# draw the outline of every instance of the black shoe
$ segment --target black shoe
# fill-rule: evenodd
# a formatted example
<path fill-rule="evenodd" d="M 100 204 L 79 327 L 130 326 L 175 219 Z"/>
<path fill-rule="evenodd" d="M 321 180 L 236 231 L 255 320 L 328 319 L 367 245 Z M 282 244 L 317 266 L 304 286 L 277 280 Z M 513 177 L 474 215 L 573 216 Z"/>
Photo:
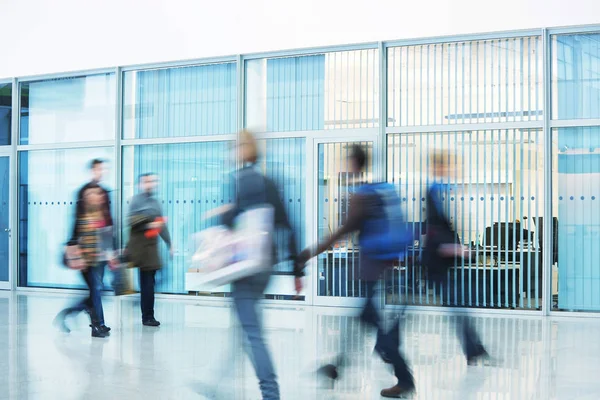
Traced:
<path fill-rule="evenodd" d="M 337 380 L 339 377 L 338 367 L 332 364 L 327 364 L 317 370 L 318 375 L 324 376 L 332 380 Z"/>
<path fill-rule="evenodd" d="M 414 387 L 410 388 L 406 388 L 399 385 L 386 389 L 383 389 L 380 394 L 382 397 L 389 398 L 410 398 L 414 395 L 415 391 Z"/>
<path fill-rule="evenodd" d="M 109 336 L 110 335 L 108 331 L 106 331 L 102 330 L 102 327 L 97 325 L 90 325 L 91 329 L 91 336 L 95 338 L 105 338 Z"/>
<path fill-rule="evenodd" d="M 480 364 L 480 360 L 485 366 L 486 362 L 490 362 L 490 357 L 486 350 L 484 349 L 480 349 L 482 350 L 475 355 L 467 357 L 467 362 L 468 366 L 477 366 Z"/>
<path fill-rule="evenodd" d="M 143 325 L 145 326 L 152 327 L 158 327 L 160 326 L 160 322 L 155 319 L 150 319 L 152 320 L 143 321 Z"/>
<path fill-rule="evenodd" d="M 110 333 L 111 329 L 111 328 L 103 324 L 99 326 L 99 329 L 104 332 L 109 333 Z"/>

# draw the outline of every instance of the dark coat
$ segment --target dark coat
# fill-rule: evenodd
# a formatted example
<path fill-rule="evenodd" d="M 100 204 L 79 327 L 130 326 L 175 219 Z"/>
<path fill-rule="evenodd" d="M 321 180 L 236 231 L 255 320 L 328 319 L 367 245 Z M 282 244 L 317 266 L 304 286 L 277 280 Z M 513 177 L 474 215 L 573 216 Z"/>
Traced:
<path fill-rule="evenodd" d="M 159 252 L 158 236 L 149 238 L 144 235 L 148 229 L 148 224 L 155 221 L 155 219 L 162 216 L 159 204 L 155 199 L 143 193 L 135 196 L 131 201 L 128 221 L 130 229 L 130 237 L 126 248 L 128 260 L 131 267 L 137 267 L 143 270 L 157 270 L 162 268 L 162 259 Z M 160 236 L 170 248 L 171 240 L 166 224 L 161 231 Z M 146 203 L 149 207 L 140 207 L 140 203 Z"/>

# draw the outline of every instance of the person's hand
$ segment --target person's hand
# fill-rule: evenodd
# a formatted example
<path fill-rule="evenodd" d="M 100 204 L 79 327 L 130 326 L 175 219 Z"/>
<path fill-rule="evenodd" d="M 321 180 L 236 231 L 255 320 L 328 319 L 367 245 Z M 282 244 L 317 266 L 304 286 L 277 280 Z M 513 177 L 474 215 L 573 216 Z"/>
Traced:
<path fill-rule="evenodd" d="M 164 226 L 164 222 L 162 221 L 156 221 L 148 224 L 148 229 L 160 229 Z"/>
<path fill-rule="evenodd" d="M 297 295 L 301 295 L 300 294 L 303 289 L 303 281 L 302 277 L 296 277 L 294 281 L 295 285 L 295 290 Z"/>
<path fill-rule="evenodd" d="M 467 249 L 466 247 L 459 244 L 445 244 L 440 246 L 439 251 L 439 252 L 441 256 L 450 258 L 451 257 L 465 257 L 467 254 Z"/>

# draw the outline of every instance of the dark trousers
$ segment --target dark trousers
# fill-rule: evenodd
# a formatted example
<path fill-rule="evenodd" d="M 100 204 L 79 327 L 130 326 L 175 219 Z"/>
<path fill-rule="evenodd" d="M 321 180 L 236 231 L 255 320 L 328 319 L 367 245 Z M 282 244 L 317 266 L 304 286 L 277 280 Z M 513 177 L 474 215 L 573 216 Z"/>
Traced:
<path fill-rule="evenodd" d="M 89 296 L 75 305 L 66 309 L 62 312 L 71 313 L 85 311 L 89 313 L 92 324 L 97 326 L 105 324 L 101 296 L 101 292 L 103 288 L 103 280 L 105 264 L 101 263 L 95 267 L 89 268 L 87 270 L 81 271 L 83 277 L 89 290 Z"/>
<path fill-rule="evenodd" d="M 406 389 L 414 388 L 414 379 L 402 354 L 399 349 L 400 341 L 399 321 L 396 321 L 393 326 L 389 331 L 385 331 L 383 324 L 375 303 L 377 296 L 376 287 L 377 281 L 367 282 L 367 289 L 368 297 L 360 317 L 362 322 L 377 329 L 377 339 L 375 348 L 377 352 L 389 359 L 394 368 L 394 373 L 398 381 L 398 385 Z"/>
<path fill-rule="evenodd" d="M 155 282 L 156 270 L 146 270 L 140 269 L 139 272 L 140 294 L 140 299 L 142 318 L 143 322 L 154 320 L 155 286 Z"/>
<path fill-rule="evenodd" d="M 473 323 L 472 319 L 468 316 L 458 312 L 454 314 L 456 321 L 456 327 L 455 332 L 461 344 L 462 349 L 465 356 L 468 360 L 474 357 L 480 356 L 486 353 L 486 350 L 481 342 L 480 337 Z M 451 289 L 446 278 L 435 277 L 429 280 L 434 283 L 441 289 L 440 293 L 448 293 L 447 291 Z"/>

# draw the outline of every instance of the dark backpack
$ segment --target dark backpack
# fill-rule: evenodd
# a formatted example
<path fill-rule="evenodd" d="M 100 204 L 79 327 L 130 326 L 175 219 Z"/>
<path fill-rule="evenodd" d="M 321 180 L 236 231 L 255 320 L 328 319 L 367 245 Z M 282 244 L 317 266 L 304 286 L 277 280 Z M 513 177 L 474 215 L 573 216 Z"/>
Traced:
<path fill-rule="evenodd" d="M 413 233 L 406 222 L 401 209 L 401 201 L 393 186 L 387 183 L 375 183 L 373 184 L 366 184 L 359 188 L 358 194 L 370 196 L 377 196 L 379 200 L 375 210 L 370 210 L 370 215 L 361 228 L 360 237 L 360 249 L 363 254 L 371 259 L 384 260 L 397 260 L 401 254 L 405 253 L 407 246 L 413 243 Z"/>

